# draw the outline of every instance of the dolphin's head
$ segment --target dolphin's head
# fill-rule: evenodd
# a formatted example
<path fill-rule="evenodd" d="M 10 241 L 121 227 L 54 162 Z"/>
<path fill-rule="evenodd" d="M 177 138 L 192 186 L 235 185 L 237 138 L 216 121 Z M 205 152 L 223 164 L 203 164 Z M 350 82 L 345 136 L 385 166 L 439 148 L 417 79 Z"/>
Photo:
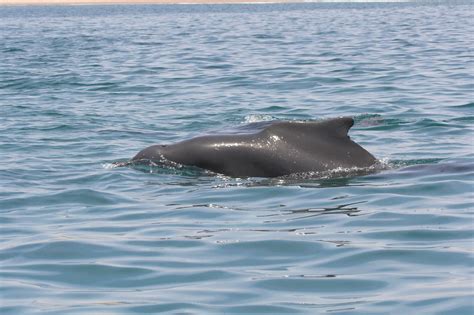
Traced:
<path fill-rule="evenodd" d="M 132 161 L 135 162 L 146 160 L 147 161 L 159 161 L 163 160 L 164 156 L 164 152 L 167 145 L 152 145 L 142 150 L 136 155 L 132 158 Z"/>

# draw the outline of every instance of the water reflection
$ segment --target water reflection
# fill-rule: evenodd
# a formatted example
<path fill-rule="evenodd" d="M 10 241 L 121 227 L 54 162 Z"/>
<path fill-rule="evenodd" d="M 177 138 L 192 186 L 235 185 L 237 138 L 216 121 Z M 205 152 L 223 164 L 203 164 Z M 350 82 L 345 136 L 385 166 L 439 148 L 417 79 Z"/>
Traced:
<path fill-rule="evenodd" d="M 277 213 L 274 213 L 261 216 L 264 217 L 275 217 L 288 216 L 288 218 L 285 218 L 285 221 L 291 221 L 304 219 L 323 215 L 344 214 L 348 216 L 358 216 L 362 210 L 360 210 L 356 207 L 354 205 L 365 203 L 367 201 L 360 201 L 334 206 L 336 207 L 316 208 L 293 209 L 287 210 L 282 210 Z M 279 221 L 269 220 L 264 223 L 272 223 Z"/>

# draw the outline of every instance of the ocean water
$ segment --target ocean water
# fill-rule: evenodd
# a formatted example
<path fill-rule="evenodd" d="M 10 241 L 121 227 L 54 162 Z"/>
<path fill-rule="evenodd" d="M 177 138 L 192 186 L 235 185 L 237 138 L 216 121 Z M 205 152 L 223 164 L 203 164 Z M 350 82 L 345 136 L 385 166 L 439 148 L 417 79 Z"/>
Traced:
<path fill-rule="evenodd" d="M 0 314 L 473 314 L 474 104 L 474 6 L 468 2 L 438 4 L 332 4 L 72 6 L 0 7 Z M 307 176 L 284 178 L 234 178 L 190 169 L 113 167 L 114 162 L 125 161 L 150 144 L 175 142 L 199 135 L 236 130 L 249 123 L 271 120 L 310 120 L 352 115 L 357 120 L 349 135 L 384 163 L 386 169 L 365 176 L 349 175 L 318 178 Z"/>

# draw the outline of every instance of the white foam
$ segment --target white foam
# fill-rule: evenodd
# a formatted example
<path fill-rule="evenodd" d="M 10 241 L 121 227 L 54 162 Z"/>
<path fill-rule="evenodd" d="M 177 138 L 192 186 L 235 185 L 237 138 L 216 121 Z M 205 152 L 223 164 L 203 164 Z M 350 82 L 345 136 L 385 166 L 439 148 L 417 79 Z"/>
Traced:
<path fill-rule="evenodd" d="M 102 166 L 105 169 L 113 169 L 115 168 L 119 166 L 113 163 L 103 163 Z"/>
<path fill-rule="evenodd" d="M 271 121 L 276 119 L 274 117 L 270 115 L 258 114 L 251 114 L 246 116 L 245 115 L 244 121 L 241 123 L 245 124 L 261 122 L 266 121 Z"/>

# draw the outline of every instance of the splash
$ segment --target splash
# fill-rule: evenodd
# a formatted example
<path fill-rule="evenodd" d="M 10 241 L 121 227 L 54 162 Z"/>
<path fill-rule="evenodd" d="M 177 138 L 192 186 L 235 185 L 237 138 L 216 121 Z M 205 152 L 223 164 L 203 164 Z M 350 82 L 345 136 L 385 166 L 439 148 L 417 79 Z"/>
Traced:
<path fill-rule="evenodd" d="M 384 170 L 388 169 L 388 164 L 382 161 L 378 161 L 377 163 L 369 167 L 363 167 L 365 168 L 357 167 L 352 167 L 348 168 L 342 167 L 338 167 L 333 169 L 322 171 L 313 171 L 300 173 L 296 173 L 284 176 L 281 177 L 281 178 L 293 180 L 298 179 L 329 179 L 348 178 L 352 177 L 368 175 Z"/>
<path fill-rule="evenodd" d="M 354 117 L 355 122 L 358 126 L 363 127 L 370 127 L 379 126 L 384 124 L 384 119 L 381 115 L 377 114 L 363 114 Z"/>
<path fill-rule="evenodd" d="M 247 124 L 261 122 L 277 120 L 276 118 L 270 115 L 258 114 L 251 114 L 246 116 L 245 115 L 244 122 L 243 120 L 242 124 Z"/>
<path fill-rule="evenodd" d="M 128 160 L 124 160 L 126 161 L 117 161 L 109 163 L 103 163 L 102 166 L 105 169 L 115 169 L 115 168 L 128 166 L 132 164 L 132 162 Z"/>

